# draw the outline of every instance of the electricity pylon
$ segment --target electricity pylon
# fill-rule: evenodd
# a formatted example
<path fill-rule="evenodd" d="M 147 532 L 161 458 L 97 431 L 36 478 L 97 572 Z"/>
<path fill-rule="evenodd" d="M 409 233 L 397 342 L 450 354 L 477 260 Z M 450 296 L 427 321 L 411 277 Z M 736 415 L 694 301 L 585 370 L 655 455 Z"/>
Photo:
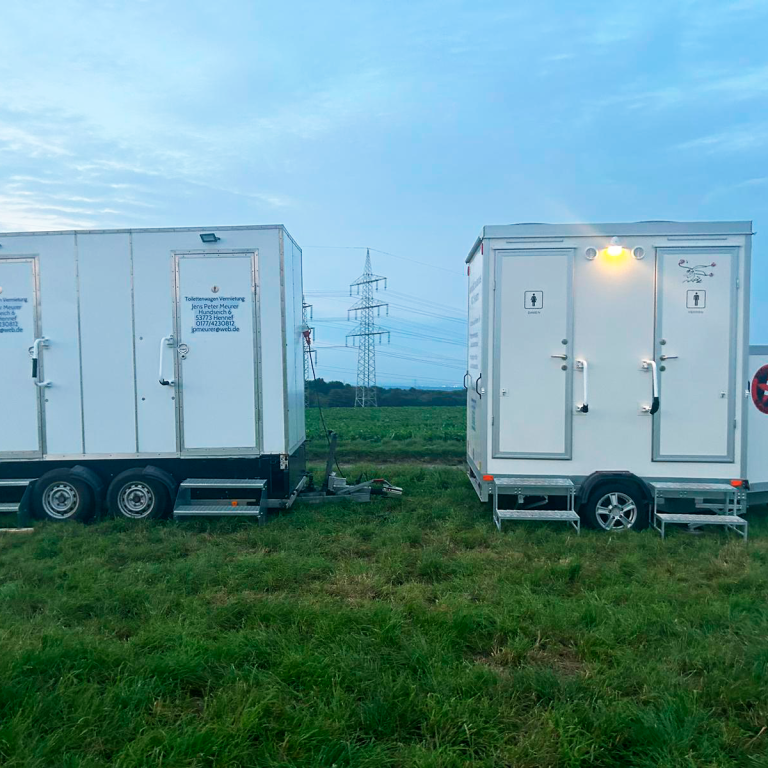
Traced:
<path fill-rule="evenodd" d="M 302 336 L 304 353 L 303 358 L 303 367 L 305 387 L 305 405 L 309 405 L 309 391 L 307 383 L 314 380 L 311 369 L 311 356 L 314 355 L 314 362 L 317 363 L 317 354 L 316 350 L 312 348 L 311 343 L 313 339 L 315 328 L 309 325 L 309 321 L 313 318 L 313 305 L 307 304 L 304 298 L 302 300 Z"/>
<path fill-rule="evenodd" d="M 356 343 L 358 347 L 357 386 L 356 390 L 355 407 L 377 407 L 376 372 L 375 345 L 377 338 L 380 344 L 385 335 L 388 342 L 391 334 L 387 329 L 377 326 L 374 319 L 374 309 L 381 317 L 381 307 L 386 308 L 388 315 L 388 303 L 374 298 L 374 290 L 379 291 L 379 285 L 382 281 L 386 290 L 386 278 L 372 273 L 370 254 L 369 248 L 366 254 L 365 270 L 363 274 L 350 285 L 350 297 L 354 288 L 362 298 L 348 310 L 348 321 L 352 312 L 360 322 L 347 336 L 347 343 L 352 339 L 353 347 Z"/>

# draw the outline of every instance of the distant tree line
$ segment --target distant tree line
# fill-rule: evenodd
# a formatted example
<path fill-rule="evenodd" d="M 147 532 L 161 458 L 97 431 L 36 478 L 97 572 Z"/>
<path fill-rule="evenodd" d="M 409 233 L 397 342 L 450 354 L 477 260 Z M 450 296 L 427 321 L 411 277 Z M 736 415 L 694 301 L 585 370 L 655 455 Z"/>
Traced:
<path fill-rule="evenodd" d="M 378 406 L 461 406 L 466 405 L 466 394 L 464 390 L 426 390 L 414 388 L 403 389 L 399 388 L 387 388 L 377 387 L 377 394 Z M 308 396 L 307 401 L 308 407 L 317 407 L 319 401 L 320 407 L 354 407 L 355 399 L 355 387 L 339 381 L 328 381 L 321 378 L 307 383 Z"/>

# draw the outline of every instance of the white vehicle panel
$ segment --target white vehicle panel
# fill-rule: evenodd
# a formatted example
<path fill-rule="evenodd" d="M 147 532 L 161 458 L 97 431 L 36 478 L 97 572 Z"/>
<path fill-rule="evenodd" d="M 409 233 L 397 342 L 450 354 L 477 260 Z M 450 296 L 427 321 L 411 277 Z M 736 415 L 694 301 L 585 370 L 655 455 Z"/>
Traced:
<path fill-rule="evenodd" d="M 662 248 L 658 254 L 656 350 L 659 373 L 661 407 L 655 418 L 654 460 L 732 461 L 734 449 L 735 388 L 734 329 L 733 317 L 737 260 L 733 250 L 715 248 Z"/>
<path fill-rule="evenodd" d="M 482 473 L 485 457 L 486 435 L 482 397 L 480 392 L 483 352 L 484 292 L 485 288 L 484 271 L 484 254 L 482 248 L 475 251 L 468 268 L 468 323 L 467 368 L 466 384 L 467 388 L 467 443 L 468 457 Z"/>
<path fill-rule="evenodd" d="M 0 402 L 2 406 L 2 428 L 0 432 L 0 456 L 11 456 L 18 454 L 38 455 L 41 449 L 39 427 L 39 398 L 38 387 L 32 377 L 32 362 L 29 351 L 37 337 L 37 298 L 34 258 L 18 259 L 0 258 L 0 376 Z M 42 365 L 37 371 L 37 380 L 42 381 Z"/>
<path fill-rule="evenodd" d="M 647 479 L 727 480 L 747 476 L 747 455 L 752 466 L 752 441 L 744 428 L 749 403 L 744 396 L 748 375 L 747 353 L 751 222 L 680 223 L 646 222 L 632 224 L 520 225 L 485 227 L 466 259 L 471 267 L 483 242 L 488 275 L 497 274 L 497 253 L 512 250 L 540 253 L 571 248 L 574 252 L 573 289 L 573 348 L 568 360 L 573 380 L 568 408 L 573 424 L 571 458 L 531 457 L 494 455 L 493 429 L 505 429 L 505 417 L 501 409 L 500 372 L 502 365 L 500 327 L 494 311 L 485 308 L 483 316 L 487 337 L 483 341 L 483 381 L 486 387 L 485 444 L 490 454 L 482 467 L 472 455 L 468 440 L 468 462 L 481 474 L 500 476 L 565 476 L 577 481 L 597 471 L 625 470 Z M 733 384 L 717 391 L 718 404 L 711 411 L 717 415 L 702 434 L 717 437 L 717 457 L 701 451 L 662 460 L 654 456 L 654 423 L 669 408 L 661 391 L 661 415 L 657 418 L 647 413 L 653 401 L 651 368 L 643 369 L 643 359 L 658 363 L 662 389 L 675 390 L 664 378 L 671 372 L 675 354 L 670 344 L 656 344 L 656 251 L 686 248 L 685 254 L 701 254 L 711 248 L 726 254 L 724 265 L 733 290 L 731 314 L 725 321 L 726 332 L 714 338 L 726 381 L 732 376 Z M 584 398 L 582 359 L 588 363 L 589 412 L 577 411 Z M 615 236 L 623 248 L 620 260 L 609 263 L 605 256 Z M 547 421 L 552 415 L 539 405 L 529 410 L 529 420 Z M 499 284 L 488 295 L 498 304 L 509 289 Z M 730 339 L 730 351 L 723 361 L 724 339 Z M 699 413 L 695 419 L 710 418 L 709 414 Z M 531 363 L 525 359 L 520 370 Z M 671 357 L 662 362 L 661 354 Z"/>
<path fill-rule="evenodd" d="M 494 384 L 494 402 L 499 417 L 494 426 L 494 456 L 516 456 L 530 458 L 569 458 L 571 450 L 571 360 L 573 348 L 571 334 L 571 290 L 573 255 L 571 250 L 497 250 L 496 307 L 496 325 L 498 372 Z"/>
<path fill-rule="evenodd" d="M 177 386 L 180 407 L 181 451 L 257 449 L 257 396 L 255 383 L 254 254 L 207 255 L 194 254 L 178 256 L 177 339 L 179 380 Z"/>
<path fill-rule="evenodd" d="M 79 234 L 77 238 L 81 346 L 80 350 L 82 377 L 84 451 L 90 454 L 131 454 L 136 452 L 136 396 L 133 353 L 133 309 L 130 240 L 129 234 Z"/>

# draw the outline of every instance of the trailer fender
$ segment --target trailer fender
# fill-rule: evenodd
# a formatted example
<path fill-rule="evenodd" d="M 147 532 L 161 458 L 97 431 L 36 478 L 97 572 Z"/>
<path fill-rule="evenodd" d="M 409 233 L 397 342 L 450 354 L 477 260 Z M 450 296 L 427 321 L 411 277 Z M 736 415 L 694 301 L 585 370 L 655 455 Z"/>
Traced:
<path fill-rule="evenodd" d="M 582 482 L 577 491 L 576 500 L 577 509 L 588 498 L 590 494 L 597 485 L 616 479 L 619 479 L 625 482 L 631 482 L 636 485 L 646 501 L 650 505 L 653 500 L 653 494 L 645 481 L 636 475 L 628 471 L 596 471 L 590 475 Z"/>
<path fill-rule="evenodd" d="M 163 483 L 168 489 L 172 504 L 176 497 L 178 489 L 178 484 L 171 474 L 161 469 L 152 465 L 150 465 L 144 468 L 143 473 L 147 476 L 155 479 Z"/>
<path fill-rule="evenodd" d="M 101 516 L 104 508 L 105 498 L 105 487 L 100 477 L 92 470 L 81 465 L 76 465 L 70 469 L 71 474 L 80 479 L 91 487 L 94 493 L 95 508 L 94 513 L 98 520 Z"/>

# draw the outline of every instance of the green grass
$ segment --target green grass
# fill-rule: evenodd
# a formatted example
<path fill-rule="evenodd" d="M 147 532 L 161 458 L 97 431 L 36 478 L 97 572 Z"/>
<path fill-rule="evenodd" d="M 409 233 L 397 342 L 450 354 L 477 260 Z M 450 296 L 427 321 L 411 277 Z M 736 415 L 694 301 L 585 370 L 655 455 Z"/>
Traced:
<path fill-rule="evenodd" d="M 389 461 L 401 459 L 431 463 L 460 463 L 466 455 L 466 407 L 434 406 L 430 407 L 397 407 L 372 409 L 332 408 L 323 409 L 327 429 L 337 432 L 339 439 L 339 456 L 342 461 L 349 455 L 360 461 Z M 318 409 L 311 408 L 307 410 L 307 454 L 312 459 L 324 458 L 327 451 L 327 443 L 320 420 Z"/>
<path fill-rule="evenodd" d="M 765 766 L 768 749 L 768 534 L 765 519 L 753 519 L 749 544 L 720 531 L 693 536 L 674 530 L 663 543 L 655 532 L 612 536 L 586 531 L 578 538 L 565 526 L 511 526 L 499 534 L 460 470 L 392 465 L 384 473 L 407 491 L 406 497 L 357 506 L 300 507 L 263 527 L 240 522 L 42 526 L 34 534 L 0 537 L 0 766 L 19 766 L 304 766 L 439 767 L 458 766 Z"/>

